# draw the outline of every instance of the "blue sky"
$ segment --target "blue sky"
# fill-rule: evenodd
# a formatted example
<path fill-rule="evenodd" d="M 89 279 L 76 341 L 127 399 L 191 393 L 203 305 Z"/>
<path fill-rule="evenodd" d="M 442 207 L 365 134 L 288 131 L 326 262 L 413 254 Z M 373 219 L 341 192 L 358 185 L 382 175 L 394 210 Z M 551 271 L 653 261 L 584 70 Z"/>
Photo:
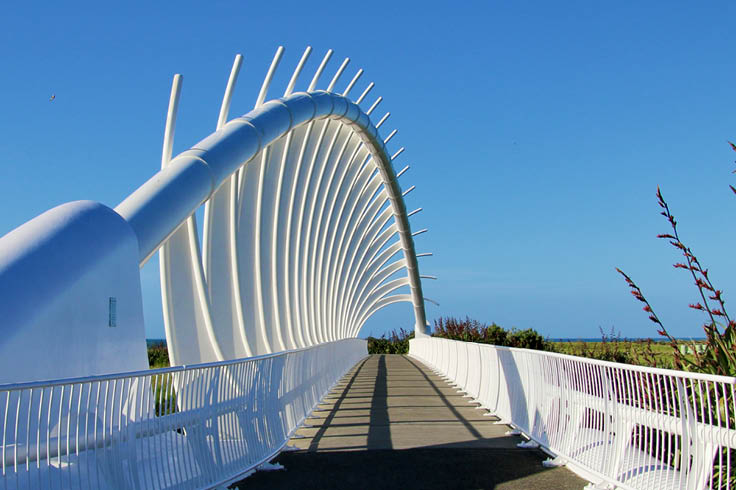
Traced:
<path fill-rule="evenodd" d="M 278 44 L 287 48 L 275 86 L 282 86 L 307 44 L 315 49 L 307 71 L 312 70 L 328 47 L 336 51 L 329 68 L 334 71 L 345 56 L 352 58 L 348 75 L 364 67 L 363 86 L 372 80 L 392 116 L 386 129 L 400 129 L 391 145 L 407 147 L 397 166 L 412 165 L 401 186 L 418 186 L 407 198 L 408 208 L 424 207 L 411 226 L 431 230 L 416 239 L 418 251 L 434 251 L 435 257 L 419 259 L 422 273 L 440 276 L 438 281 L 425 281 L 425 295 L 441 302 L 441 307 L 428 306 L 429 319 L 443 315 L 468 316 L 509 327 L 534 328 L 551 337 L 597 337 L 599 327 L 633 337 L 655 335 L 655 330 L 613 269 L 618 265 L 637 281 L 673 335 L 701 336 L 701 316 L 686 307 L 698 298 L 685 273 L 671 268 L 678 255 L 655 234 L 666 231 L 654 194 L 659 184 L 680 224 L 683 239 L 693 248 L 729 301 L 736 293 L 733 220 L 736 202 L 727 185 L 736 183 L 735 156 L 726 141 L 736 139 L 736 104 L 733 24 L 736 7 L 730 2 L 457 2 L 432 5 L 425 2 L 319 3 L 165 2 L 5 4 L 0 27 L 0 235 L 53 206 L 76 199 L 93 199 L 113 207 L 158 169 L 168 92 L 174 73 L 185 75 L 174 152 L 182 151 L 212 131 L 233 57 L 240 52 L 246 57 L 230 114 L 248 112 Z M 163 337 L 156 259 L 142 270 L 147 333 L 152 337 Z M 364 335 L 413 325 L 411 307 L 402 303 L 381 312 L 364 328 Z"/>

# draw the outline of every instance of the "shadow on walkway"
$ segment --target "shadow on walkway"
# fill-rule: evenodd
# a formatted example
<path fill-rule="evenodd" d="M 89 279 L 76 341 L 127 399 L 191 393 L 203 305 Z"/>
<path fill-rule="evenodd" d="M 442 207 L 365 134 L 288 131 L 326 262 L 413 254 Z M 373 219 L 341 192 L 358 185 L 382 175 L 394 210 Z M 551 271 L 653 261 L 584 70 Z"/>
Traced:
<path fill-rule="evenodd" d="M 561 468 L 544 470 L 541 465 L 542 456 L 533 451 L 517 451 L 511 456 L 506 449 L 442 448 L 435 449 L 419 448 L 420 449 L 322 452 L 304 452 L 282 453 L 275 461 L 285 465 L 286 471 L 258 472 L 240 483 L 240 489 L 266 489 L 270 490 L 293 489 L 423 489 L 431 490 L 452 489 L 543 489 L 547 490 L 572 488 L 581 490 L 586 483 L 578 478 L 560 478 L 559 472 L 571 473 Z"/>
<path fill-rule="evenodd" d="M 516 448 L 521 438 L 506 436 L 507 426 L 492 424 L 497 418 L 486 416 L 452 387 L 417 361 L 401 355 L 374 355 L 361 362 L 347 374 L 305 423 L 312 426 L 299 429 L 299 437 L 289 442 L 300 451 L 282 453 L 274 461 L 284 465 L 287 471 L 259 472 L 235 485 L 242 489 L 448 489 L 581 489 L 588 483 L 564 468 L 544 469 L 541 463 L 546 457 L 541 451 Z"/>

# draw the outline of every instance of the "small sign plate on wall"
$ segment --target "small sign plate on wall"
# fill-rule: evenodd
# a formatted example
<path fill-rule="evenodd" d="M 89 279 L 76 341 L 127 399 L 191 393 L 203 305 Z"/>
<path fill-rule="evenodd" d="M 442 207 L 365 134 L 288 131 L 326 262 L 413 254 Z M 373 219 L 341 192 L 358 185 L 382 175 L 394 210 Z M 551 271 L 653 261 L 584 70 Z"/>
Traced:
<path fill-rule="evenodd" d="M 108 327 L 117 327 L 117 314 L 116 310 L 117 305 L 117 301 L 115 297 L 109 297 L 109 316 Z"/>

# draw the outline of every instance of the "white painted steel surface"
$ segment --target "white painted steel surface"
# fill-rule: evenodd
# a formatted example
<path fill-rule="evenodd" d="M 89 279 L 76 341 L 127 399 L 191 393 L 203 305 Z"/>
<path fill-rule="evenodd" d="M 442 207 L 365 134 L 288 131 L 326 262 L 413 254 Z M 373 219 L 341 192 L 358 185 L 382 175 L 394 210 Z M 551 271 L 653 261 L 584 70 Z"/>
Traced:
<path fill-rule="evenodd" d="M 277 49 L 251 112 L 227 121 L 243 57 L 236 56 L 212 134 L 172 159 L 176 118 L 183 78 L 176 74 L 170 98 L 160 170 L 114 209 L 92 202 L 67 203 L 49 211 L 0 238 L 0 383 L 115 373 L 146 368 L 145 343 L 138 267 L 160 249 L 162 296 L 166 336 L 172 362 L 177 365 L 227 360 L 310 346 L 355 336 L 368 318 L 378 310 L 396 302 L 411 302 L 418 337 L 426 332 L 424 301 L 411 228 L 393 163 L 404 149 L 389 153 L 387 145 L 397 130 L 382 138 L 378 132 L 389 116 L 387 112 L 375 125 L 371 119 L 382 98 L 367 102 L 374 83 L 368 84 L 354 102 L 349 98 L 361 79 L 362 70 L 341 81 L 350 60 L 345 59 L 332 76 L 327 78 L 330 49 L 313 75 L 301 82 L 307 92 L 295 92 L 312 48 L 303 53 L 280 98 L 267 101 L 284 49 Z M 47 352 L 48 361 L 18 370 L 29 350 Z M 194 212 L 205 207 L 202 236 Z"/>
<path fill-rule="evenodd" d="M 359 69 L 341 93 L 336 90 L 350 60 L 344 60 L 326 85 L 322 78 L 333 51 L 328 51 L 303 92 L 294 92 L 312 48 L 305 50 L 280 99 L 266 101 L 284 49 L 278 48 L 250 113 L 227 122 L 243 56 L 236 56 L 212 135 L 171 159 L 183 77 L 174 76 L 165 129 L 160 170 L 114 209 L 83 200 L 56 207 L 0 238 L 0 384 L 0 401 L 2 488 L 109 488 L 210 487 L 235 477 L 271 457 L 337 379 L 366 354 L 365 342 L 354 338 L 367 319 L 381 308 L 398 301 L 412 302 L 417 336 L 426 334 L 426 318 L 413 237 L 393 162 L 404 150 L 390 154 L 386 146 L 397 130 L 382 138 L 378 132 L 389 116 L 388 112 L 375 125 L 371 119 L 380 97 L 365 110 L 360 107 L 374 86 L 370 82 L 354 102 L 349 97 L 363 73 Z M 165 330 L 171 362 L 181 367 L 152 371 L 136 371 L 147 368 L 139 269 L 159 248 Z M 205 206 L 201 240 L 194 212 Z M 44 362 L 28 363 L 24 356 L 44 354 Z M 166 379 L 165 397 L 152 388 Z"/>
<path fill-rule="evenodd" d="M 148 367 L 143 320 L 143 311 L 138 262 L 138 241 L 130 225 L 109 207 L 90 201 L 77 201 L 56 206 L 0 238 L 0 384 L 44 379 L 140 370 Z M 115 321 L 111 322 L 111 305 L 114 305 Z"/>
<path fill-rule="evenodd" d="M 618 488 L 659 490 L 676 489 L 734 488 L 736 443 L 736 378 L 641 367 L 545 352 L 433 338 L 410 340 L 410 354 L 446 377 L 491 412 L 559 458 L 555 462 L 563 462 L 592 481 L 614 485 Z"/>
<path fill-rule="evenodd" d="M 332 51 L 323 58 L 306 92 L 292 93 L 311 49 L 305 50 L 280 99 L 264 102 L 283 53 L 279 47 L 251 112 L 225 123 L 242 58 L 236 58 L 217 121 L 217 131 L 177 157 L 170 159 L 181 77 L 175 78 L 168 115 L 161 171 L 115 208 L 128 221 L 138 236 L 142 264 L 160 247 L 162 290 L 167 341 L 174 364 L 218 361 L 303 347 L 355 336 L 373 312 L 400 301 L 413 303 L 417 336 L 427 333 L 421 278 L 419 274 L 413 236 L 393 162 L 403 152 L 403 147 L 390 156 L 385 144 L 396 134 L 395 130 L 382 140 L 378 132 L 388 113 L 375 126 L 370 119 L 381 97 L 364 112 L 360 106 L 372 87 L 371 83 L 354 103 L 348 97 L 363 73 L 359 70 L 341 93 L 333 92 L 350 60 L 344 60 L 323 91 L 316 90 Z M 204 202 L 205 216 L 201 248 L 194 212 Z"/>
<path fill-rule="evenodd" d="M 128 488 L 143 489 L 166 488 L 211 488 L 241 477 L 279 452 L 297 428 L 338 380 L 366 354 L 366 342 L 359 339 L 347 339 L 313 347 L 240 360 L 102 376 L 0 386 L 0 489 L 33 488 L 59 489 L 66 488 Z"/>

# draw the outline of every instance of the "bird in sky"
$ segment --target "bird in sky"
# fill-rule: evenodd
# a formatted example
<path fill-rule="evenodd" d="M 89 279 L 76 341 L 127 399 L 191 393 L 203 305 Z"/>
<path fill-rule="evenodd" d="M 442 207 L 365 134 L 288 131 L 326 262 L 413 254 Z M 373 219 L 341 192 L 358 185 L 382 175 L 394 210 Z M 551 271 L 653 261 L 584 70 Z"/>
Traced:
<path fill-rule="evenodd" d="M 56 94 L 52 94 L 49 100 L 50 101 L 54 101 L 56 96 L 54 95 Z"/>

